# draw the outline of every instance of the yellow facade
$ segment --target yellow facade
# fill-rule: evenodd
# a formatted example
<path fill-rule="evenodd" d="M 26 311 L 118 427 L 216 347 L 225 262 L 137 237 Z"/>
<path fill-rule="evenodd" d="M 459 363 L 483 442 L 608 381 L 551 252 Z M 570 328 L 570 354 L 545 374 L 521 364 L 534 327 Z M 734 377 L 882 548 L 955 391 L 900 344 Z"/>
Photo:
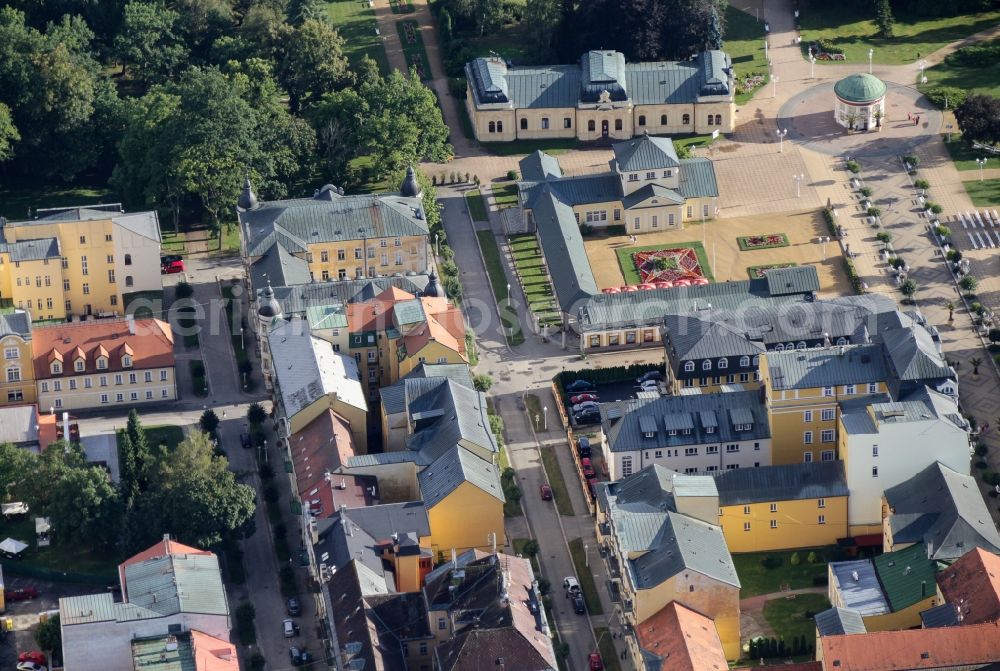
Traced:
<path fill-rule="evenodd" d="M 9 253 L 0 253 L 0 295 L 9 296 L 14 307 L 30 311 L 34 320 L 53 319 L 65 319 L 67 314 L 64 293 L 64 279 L 62 266 L 59 258 L 12 262 Z"/>
<path fill-rule="evenodd" d="M 941 604 L 945 600 L 936 592 L 930 596 L 902 610 L 881 615 L 863 616 L 864 621 L 867 631 L 871 632 L 882 631 L 893 631 L 920 627 L 922 623 L 920 613 Z"/>
<path fill-rule="evenodd" d="M 766 389 L 766 403 L 773 441 L 772 452 L 772 464 L 777 465 L 799 463 L 806 461 L 832 460 L 840 458 L 837 439 L 838 403 L 843 400 L 875 393 L 886 393 L 888 389 L 884 381 L 870 384 L 840 385 L 825 387 L 774 390 L 765 353 L 760 360 L 760 378 Z"/>
<path fill-rule="evenodd" d="M 452 549 L 459 553 L 475 548 L 487 551 L 491 549 L 494 537 L 498 546 L 504 545 L 503 501 L 466 481 L 428 510 L 428 515 L 432 546 L 435 557 L 449 557 Z"/>
<path fill-rule="evenodd" d="M 96 409 L 117 406 L 131 407 L 138 404 L 172 401 L 177 398 L 174 366 L 169 367 L 133 370 L 121 370 L 91 374 L 69 375 L 37 380 L 37 401 L 40 408 L 46 409 L 50 408 L 70 410 L 79 409 Z"/>
<path fill-rule="evenodd" d="M 834 545 L 838 539 L 848 537 L 848 500 L 847 495 L 835 498 L 791 500 L 724 506 L 720 508 L 719 522 L 731 553 L 742 553 L 785 550 Z"/>
<path fill-rule="evenodd" d="M 36 402 L 37 398 L 34 380 L 34 371 L 31 342 L 17 334 L 9 334 L 0 339 L 0 345 L 3 349 L 4 363 L 4 370 L 0 378 L 0 404 L 20 405 Z"/>
<path fill-rule="evenodd" d="M 359 277 L 411 272 L 425 272 L 427 267 L 426 236 L 410 236 L 397 238 L 392 237 L 316 243 L 309 245 L 309 251 L 305 256 L 313 281 L 328 281 L 359 278 Z"/>
<path fill-rule="evenodd" d="M 425 346 L 416 352 L 410 353 L 398 363 L 395 373 L 395 379 L 390 384 L 410 373 L 422 363 L 435 364 L 467 364 L 465 357 L 459 352 L 437 341 L 429 341 Z"/>
<path fill-rule="evenodd" d="M 354 445 L 357 453 L 362 454 L 367 453 L 367 437 L 366 410 L 349 404 L 339 399 L 334 395 L 326 395 L 319 398 L 313 403 L 288 419 L 288 431 L 289 435 L 297 433 L 313 422 L 319 415 L 328 410 L 332 410 L 349 424 Z"/>

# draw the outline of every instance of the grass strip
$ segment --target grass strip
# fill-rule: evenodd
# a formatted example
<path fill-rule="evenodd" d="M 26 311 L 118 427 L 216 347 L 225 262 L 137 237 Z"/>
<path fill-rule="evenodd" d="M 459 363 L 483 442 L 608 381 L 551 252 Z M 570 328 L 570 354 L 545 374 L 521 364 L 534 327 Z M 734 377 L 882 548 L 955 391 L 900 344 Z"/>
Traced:
<path fill-rule="evenodd" d="M 503 268 L 500 252 L 495 239 L 491 231 L 476 231 L 493 293 L 497 303 L 504 332 L 508 345 L 515 346 L 524 343 L 524 336 L 517 316 L 512 307 L 507 301 L 507 280 Z"/>
<path fill-rule="evenodd" d="M 540 450 L 542 461 L 554 498 L 557 510 L 562 516 L 574 516 L 575 512 L 564 477 L 558 462 L 558 458 L 553 447 L 541 446 Z"/>
<path fill-rule="evenodd" d="M 593 615 L 603 614 L 603 609 L 591 569 L 589 568 L 582 538 L 577 538 L 569 541 L 569 548 L 577 575 L 589 613 Z"/>
<path fill-rule="evenodd" d="M 482 222 L 489 222 L 488 214 L 485 202 L 479 189 L 477 188 L 467 191 L 465 194 L 466 201 L 473 221 Z"/>

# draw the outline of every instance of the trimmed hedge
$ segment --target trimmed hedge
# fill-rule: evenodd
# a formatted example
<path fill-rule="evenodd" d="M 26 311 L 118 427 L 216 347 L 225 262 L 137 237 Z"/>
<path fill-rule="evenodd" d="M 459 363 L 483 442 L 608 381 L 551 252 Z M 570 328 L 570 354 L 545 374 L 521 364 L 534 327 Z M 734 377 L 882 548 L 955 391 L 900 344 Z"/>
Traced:
<path fill-rule="evenodd" d="M 845 270 L 856 294 L 862 294 L 865 292 L 862 279 L 858 273 L 855 265 L 851 259 L 846 257 L 844 257 Z"/>

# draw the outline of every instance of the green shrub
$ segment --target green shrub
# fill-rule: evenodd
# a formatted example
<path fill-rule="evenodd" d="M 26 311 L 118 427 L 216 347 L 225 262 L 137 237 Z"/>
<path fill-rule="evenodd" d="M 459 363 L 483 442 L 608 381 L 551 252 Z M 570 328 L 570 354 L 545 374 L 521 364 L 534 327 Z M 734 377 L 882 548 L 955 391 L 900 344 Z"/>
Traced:
<path fill-rule="evenodd" d="M 536 539 L 531 539 L 526 542 L 523 547 L 522 552 L 526 557 L 533 557 L 537 555 L 539 551 L 539 545 Z"/>
<path fill-rule="evenodd" d="M 851 282 L 853 290 L 856 294 L 860 294 L 864 293 L 863 281 L 858 273 L 855 265 L 851 259 L 847 257 L 844 257 L 845 270 Z"/>
<path fill-rule="evenodd" d="M 955 67 L 978 68 L 994 67 L 1000 60 L 1000 45 L 987 45 L 985 46 L 970 46 L 960 48 L 945 57 L 944 61 L 947 65 Z"/>
<path fill-rule="evenodd" d="M 914 185 L 917 188 L 922 189 L 926 189 L 930 188 L 930 183 L 925 179 L 920 179 L 915 180 Z"/>
<path fill-rule="evenodd" d="M 272 484 L 266 484 L 263 490 L 263 497 L 266 502 L 270 503 L 274 503 L 280 498 L 280 494 L 277 488 Z"/>
<path fill-rule="evenodd" d="M 867 215 L 877 217 L 881 216 L 882 212 L 881 208 L 874 206 L 870 206 L 867 210 Z"/>
<path fill-rule="evenodd" d="M 801 559 L 798 552 L 796 550 L 791 556 L 789 561 L 791 566 L 797 566 L 801 564 Z"/>
<path fill-rule="evenodd" d="M 923 91 L 924 95 L 936 106 L 941 109 L 955 109 L 963 104 L 969 92 L 959 88 L 947 86 L 938 86 L 929 88 Z"/>
<path fill-rule="evenodd" d="M 856 161 L 852 159 L 846 162 L 846 166 L 849 171 L 855 174 L 859 173 L 861 169 L 860 164 Z"/>
<path fill-rule="evenodd" d="M 518 179 L 518 172 L 516 169 L 512 169 L 507 171 L 507 179 L 513 181 Z"/>
<path fill-rule="evenodd" d="M 839 47 L 831 41 L 827 39 L 822 38 L 817 40 L 816 44 L 820 52 L 831 54 L 843 54 L 844 52 L 843 48 Z"/>
<path fill-rule="evenodd" d="M 810 551 L 807 557 L 807 562 L 810 564 L 816 564 L 821 559 L 815 551 Z"/>
<path fill-rule="evenodd" d="M 860 194 L 866 197 L 870 197 L 873 193 L 873 189 L 869 187 L 865 186 L 858 190 Z"/>
<path fill-rule="evenodd" d="M 759 561 L 762 567 L 768 570 L 772 570 L 780 567 L 783 563 L 780 556 L 767 555 Z"/>
<path fill-rule="evenodd" d="M 912 168 L 918 167 L 919 163 L 919 158 L 914 155 L 906 155 L 902 157 L 904 162 Z"/>
<path fill-rule="evenodd" d="M 946 257 L 947 261 L 955 263 L 962 259 L 962 253 L 956 249 L 952 249 L 947 252 Z"/>
<path fill-rule="evenodd" d="M 830 208 L 824 208 L 822 211 L 824 219 L 827 225 L 829 231 L 832 236 L 838 236 L 837 224 L 836 223 L 835 218 Z"/>
<path fill-rule="evenodd" d="M 175 295 L 176 299 L 184 299 L 189 298 L 195 293 L 192 285 L 185 281 L 180 281 L 175 288 Z"/>

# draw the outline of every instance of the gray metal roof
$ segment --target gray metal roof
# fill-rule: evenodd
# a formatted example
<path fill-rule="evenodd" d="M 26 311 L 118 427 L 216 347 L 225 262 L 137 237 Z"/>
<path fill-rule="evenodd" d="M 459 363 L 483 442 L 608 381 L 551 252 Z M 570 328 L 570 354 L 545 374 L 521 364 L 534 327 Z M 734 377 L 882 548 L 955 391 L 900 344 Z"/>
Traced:
<path fill-rule="evenodd" d="M 434 364 L 422 363 L 396 384 L 380 389 L 381 402 L 386 414 L 397 414 L 405 411 L 407 403 L 406 380 L 411 379 L 436 378 L 451 379 L 471 389 L 473 388 L 472 374 L 467 364 Z"/>
<path fill-rule="evenodd" d="M 956 431 L 966 433 L 969 429 L 968 423 L 961 414 L 956 402 L 951 398 L 923 386 L 922 388 L 900 400 L 894 401 L 886 394 L 878 394 L 844 400 L 839 403 L 841 420 L 847 433 L 852 435 L 877 434 L 882 426 L 909 423 L 943 422 Z"/>
<path fill-rule="evenodd" d="M 170 554 L 127 565 L 124 569 L 125 584 L 129 603 L 166 616 L 177 613 L 227 615 L 229 611 L 217 556 L 211 554 Z"/>
<path fill-rule="evenodd" d="M 885 614 L 890 612 L 889 604 L 880 586 L 874 565 L 870 559 L 864 559 L 829 563 L 829 567 L 834 583 L 830 588 L 836 588 L 839 593 L 841 602 L 847 607 L 865 616 Z"/>
<path fill-rule="evenodd" d="M 701 53 L 696 57 L 701 68 L 702 86 L 700 92 L 704 96 L 727 95 L 731 93 L 729 86 L 729 76 L 732 70 L 730 56 L 721 50 L 710 50 Z"/>
<path fill-rule="evenodd" d="M 378 238 L 428 235 L 428 225 L 423 213 L 422 201 L 418 198 L 409 198 L 393 194 L 383 195 L 359 195 L 341 196 L 325 191 L 314 198 L 302 198 L 260 203 L 257 209 L 239 212 L 239 218 L 246 237 L 249 257 L 259 257 L 276 242 L 291 252 L 305 252 L 309 244 Z"/>
<path fill-rule="evenodd" d="M 789 294 L 798 294 L 810 292 L 817 292 L 820 288 L 817 273 L 809 266 L 796 266 L 781 270 L 780 274 L 770 270 L 765 276 L 768 286 L 769 293 L 774 296 Z"/>
<path fill-rule="evenodd" d="M 39 238 L 41 239 L 23 240 L 7 243 L 0 243 L 0 252 L 9 253 L 11 262 L 18 262 L 58 258 L 60 255 L 58 242 L 56 238 Z"/>
<path fill-rule="evenodd" d="M 26 340 L 30 340 L 31 332 L 31 318 L 28 312 L 21 310 L 15 310 L 0 314 L 0 338 L 10 335 L 16 335 Z"/>
<path fill-rule="evenodd" d="M 464 483 L 468 482 L 502 502 L 505 500 L 500 480 L 499 468 L 494 464 L 479 457 L 464 448 L 455 446 L 445 452 L 434 462 L 418 474 L 418 479 L 422 500 L 427 509 L 432 508 Z"/>
<path fill-rule="evenodd" d="M 734 469 L 720 472 L 714 477 L 719 494 L 719 503 L 724 506 L 749 504 L 766 501 L 785 501 L 824 498 L 847 497 L 848 491 L 843 461 L 816 462 Z"/>
<path fill-rule="evenodd" d="M 740 331 L 733 325 L 723 321 L 733 316 L 732 312 L 717 310 L 706 310 L 701 313 L 685 314 L 669 314 L 664 317 L 663 323 L 669 342 L 671 356 L 678 361 L 740 356 L 757 356 L 765 350 L 764 345 L 749 338 L 747 333 Z"/>
<path fill-rule="evenodd" d="M 788 351 L 769 351 L 765 354 L 772 382 L 772 388 L 776 390 L 815 388 L 851 384 L 863 384 L 885 381 L 888 377 L 888 368 L 881 345 L 857 345 Z"/>
<path fill-rule="evenodd" d="M 559 178 L 563 177 L 563 172 L 556 158 L 540 150 L 536 150 L 519 161 L 521 179 L 525 181 L 544 181 L 550 178 Z"/>
<path fill-rule="evenodd" d="M 395 321 L 400 327 L 407 325 L 419 323 L 426 321 L 426 316 L 421 302 L 418 298 L 394 303 L 393 310 Z"/>
<path fill-rule="evenodd" d="M 627 210 L 644 207 L 649 200 L 648 206 L 663 206 L 661 199 L 676 204 L 682 204 L 685 198 L 675 191 L 657 184 L 647 184 L 639 189 L 623 197 L 622 202 L 623 207 Z"/>
<path fill-rule="evenodd" d="M 500 103 L 505 103 L 509 101 L 506 78 L 507 68 L 503 61 L 496 59 L 477 58 L 467 65 L 467 70 L 469 75 L 469 81 L 473 83 L 473 89 L 478 94 L 480 102 L 489 104 Z"/>
<path fill-rule="evenodd" d="M 404 378 L 406 408 L 415 429 L 405 442 L 410 451 L 423 453 L 428 461 L 434 461 L 453 446 L 459 445 L 478 448 L 484 452 L 493 453 L 498 451 L 495 437 L 490 428 L 484 394 L 453 379 L 441 377 L 425 378 Z"/>
<path fill-rule="evenodd" d="M 690 445 L 767 439 L 770 435 L 766 412 L 757 391 L 736 392 L 675 396 L 666 396 L 646 401 L 636 399 L 600 404 L 600 410 L 603 429 L 612 452 L 621 452 Z M 656 430 L 654 437 L 646 438 L 642 423 L 645 416 L 651 419 Z M 737 424 L 751 424 L 751 430 L 737 432 L 733 427 Z M 706 425 L 701 422 L 706 418 L 713 423 Z M 713 427 L 715 432 L 707 433 L 706 427 Z M 621 419 L 611 420 L 613 415 L 620 415 Z M 689 434 L 683 431 L 689 425 Z"/>
<path fill-rule="evenodd" d="M 868 633 L 861 614 L 857 611 L 849 608 L 834 607 L 816 614 L 814 618 L 819 635 L 821 636 Z"/>
<path fill-rule="evenodd" d="M 155 210 L 133 213 L 126 213 L 113 217 L 113 222 L 118 225 L 138 235 L 160 242 L 162 238 L 161 235 L 157 212 Z"/>
<path fill-rule="evenodd" d="M 889 521 L 895 543 L 924 543 L 929 558 L 943 560 L 956 559 L 975 546 L 1000 554 L 1000 537 L 974 478 L 956 472 L 939 462 L 935 462 L 904 482 L 885 490 L 884 497 L 892 512 Z"/>
<path fill-rule="evenodd" d="M 564 312 L 569 312 L 587 298 L 598 293 L 598 289 L 583 242 L 581 232 L 571 208 L 556 198 L 549 189 L 550 182 L 545 184 L 534 205 L 534 214 L 539 240 L 559 304 Z"/>
<path fill-rule="evenodd" d="M 112 594 L 108 592 L 98 594 L 64 597 L 59 599 L 60 622 L 64 626 L 102 622 L 124 622 L 145 619 L 162 618 L 162 613 L 128 603 L 115 602 Z"/>
<path fill-rule="evenodd" d="M 339 281 L 319 282 L 290 286 L 274 286 L 273 291 L 285 317 L 305 314 L 308 307 L 338 305 L 366 300 L 372 298 L 390 287 L 396 287 L 414 295 L 421 293 L 429 281 L 427 274 L 406 275 Z M 264 285 L 253 284 L 257 289 L 258 300 Z"/>
<path fill-rule="evenodd" d="M 250 265 L 251 286 L 258 287 L 263 287 L 269 282 L 274 286 L 290 286 L 306 284 L 312 281 L 306 260 L 292 254 L 284 247 L 275 241 L 265 252 Z"/>
<path fill-rule="evenodd" d="M 889 329 L 880 334 L 888 360 L 897 379 L 904 381 L 951 378 L 955 375 L 925 328 L 915 324 L 912 328 Z"/>
<path fill-rule="evenodd" d="M 30 225 L 34 222 L 43 223 L 48 223 L 64 221 L 83 221 L 111 219 L 124 211 L 121 203 L 108 203 L 106 204 L 94 204 L 78 206 L 69 206 L 53 208 L 40 208 L 36 210 L 36 218 L 32 220 L 25 220 L 10 223 L 19 226 Z"/>
<path fill-rule="evenodd" d="M 604 203 L 622 200 L 621 180 L 615 173 L 607 172 L 595 174 L 574 175 L 537 182 L 519 181 L 520 200 L 525 208 L 534 209 L 539 207 L 538 202 L 543 199 L 550 193 L 561 202 L 571 206 L 593 203 Z"/>
<path fill-rule="evenodd" d="M 680 178 L 678 188 L 679 193 L 685 198 L 708 197 L 717 197 L 719 193 L 713 162 L 706 158 L 696 157 L 680 160 Z"/>
<path fill-rule="evenodd" d="M 612 147 L 617 168 L 621 172 L 635 172 L 668 168 L 675 168 L 680 165 L 678 157 L 672 141 L 669 137 L 656 137 L 644 135 L 633 139 L 614 143 Z"/>
<path fill-rule="evenodd" d="M 955 604 L 945 602 L 920 613 L 921 623 L 923 628 L 937 628 L 961 625 L 962 621 L 959 617 L 958 609 Z"/>
<path fill-rule="evenodd" d="M 7 443 L 17 446 L 31 444 L 37 445 L 39 438 L 37 412 L 37 405 L 12 406 L 0 407 L 0 444 Z"/>

